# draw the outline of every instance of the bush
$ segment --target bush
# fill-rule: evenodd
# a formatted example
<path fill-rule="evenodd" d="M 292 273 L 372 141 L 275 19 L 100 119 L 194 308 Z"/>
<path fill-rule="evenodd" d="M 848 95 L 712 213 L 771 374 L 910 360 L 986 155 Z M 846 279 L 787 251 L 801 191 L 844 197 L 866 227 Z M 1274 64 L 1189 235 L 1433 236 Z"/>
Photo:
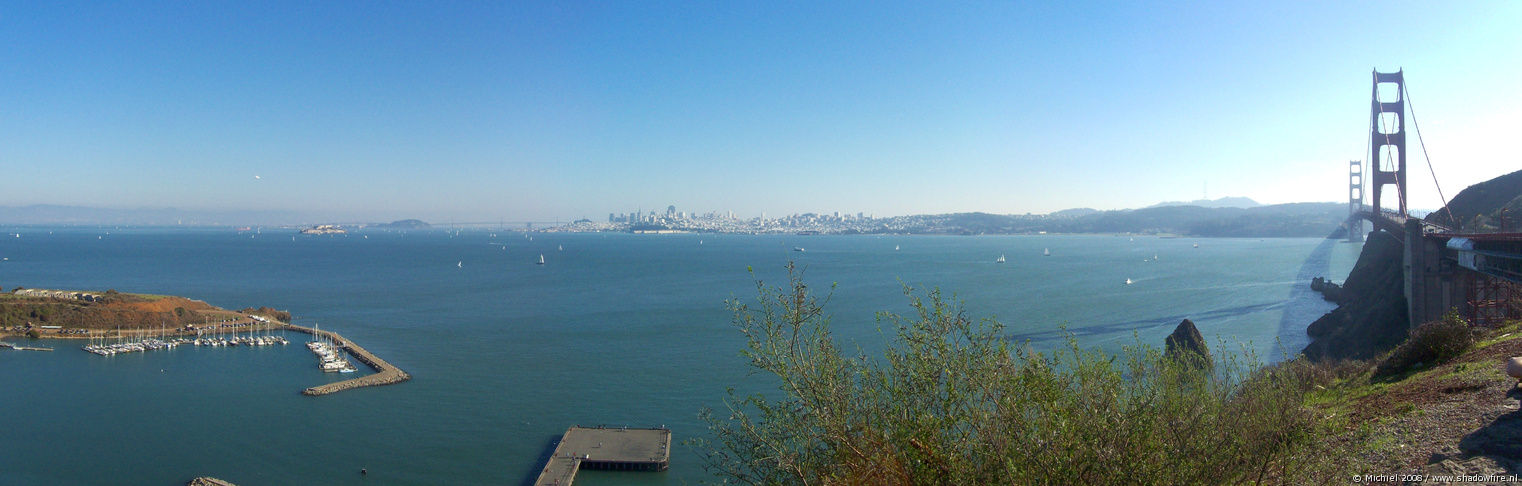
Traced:
<path fill-rule="evenodd" d="M 1411 332 L 1407 339 L 1389 354 L 1387 358 L 1379 364 L 1374 373 L 1377 377 L 1391 376 L 1409 370 L 1418 364 L 1433 365 L 1448 361 L 1461 355 L 1472 347 L 1475 340 L 1469 325 L 1458 314 L 1451 312 L 1442 319 L 1421 324 Z"/>
<path fill-rule="evenodd" d="M 26 332 L 27 337 L 34 339 L 40 339 L 41 335 L 40 331 L 36 329 L 31 329 Z"/>
<path fill-rule="evenodd" d="M 943 298 L 939 291 L 919 292 L 906 288 L 913 315 L 882 314 L 879 319 L 896 325 L 897 333 L 880 359 L 845 356 L 830 336 L 827 316 L 790 264 L 788 288 L 768 288 L 759 281 L 757 306 L 731 301 L 735 325 L 748 339 L 743 354 L 755 369 L 776 379 L 778 393 L 737 397 L 731 389 L 724 414 L 703 410 L 713 436 L 689 441 L 704 453 L 705 468 L 729 482 L 749 484 L 1234 484 L 1246 482 L 1324 483 L 1341 476 L 1340 465 L 1329 462 L 1352 456 L 1328 452 L 1316 437 L 1329 428 L 1304 407 L 1303 373 L 1278 367 L 1262 368 L 1231 356 L 1220 374 L 1204 373 L 1182 360 L 1166 359 L 1155 346 L 1128 346 L 1119 356 L 1080 348 L 1070 334 L 1067 346 L 1047 355 L 1008 345 L 1001 323 L 968 318 L 960 303 Z"/>

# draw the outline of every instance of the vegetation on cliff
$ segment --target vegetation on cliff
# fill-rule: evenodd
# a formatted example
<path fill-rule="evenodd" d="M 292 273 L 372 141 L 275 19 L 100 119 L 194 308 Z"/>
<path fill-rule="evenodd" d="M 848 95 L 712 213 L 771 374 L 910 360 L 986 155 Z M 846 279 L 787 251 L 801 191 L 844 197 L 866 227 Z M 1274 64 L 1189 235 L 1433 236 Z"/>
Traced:
<path fill-rule="evenodd" d="M 881 359 L 847 355 L 831 337 L 828 316 L 791 266 L 787 285 L 773 289 L 757 281 L 759 299 L 753 304 L 731 302 L 735 325 L 748 339 L 743 353 L 755 370 L 775 380 L 779 389 L 770 395 L 730 396 L 723 411 L 705 410 L 713 438 L 693 441 L 705 452 L 706 467 L 727 481 L 750 484 L 1229 484 L 1246 482 L 1325 483 L 1346 472 L 1332 443 L 1317 439 L 1331 432 L 1303 402 L 1311 383 L 1306 365 L 1259 368 L 1250 360 L 1230 357 L 1211 374 L 1144 344 L 1128 347 L 1118 356 L 1080 348 L 1071 338 L 1066 347 L 1045 354 L 1009 344 L 998 321 L 970 319 L 959 303 L 936 292 L 905 289 L 913 314 L 879 316 L 897 330 Z"/>

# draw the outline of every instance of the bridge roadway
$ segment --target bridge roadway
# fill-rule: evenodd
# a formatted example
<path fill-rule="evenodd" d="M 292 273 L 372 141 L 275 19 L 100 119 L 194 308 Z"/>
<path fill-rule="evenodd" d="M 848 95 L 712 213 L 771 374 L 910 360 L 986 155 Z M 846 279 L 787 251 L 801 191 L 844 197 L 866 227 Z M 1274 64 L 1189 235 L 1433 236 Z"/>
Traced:
<path fill-rule="evenodd" d="M 1412 218 L 1394 211 L 1382 210 L 1377 214 L 1366 208 L 1356 213 L 1356 217 L 1370 221 L 1376 229 L 1386 230 L 1404 239 L 1407 221 L 1414 219 L 1421 222 L 1423 234 L 1448 233 L 1452 230 L 1444 226 L 1426 221 L 1421 218 Z"/>

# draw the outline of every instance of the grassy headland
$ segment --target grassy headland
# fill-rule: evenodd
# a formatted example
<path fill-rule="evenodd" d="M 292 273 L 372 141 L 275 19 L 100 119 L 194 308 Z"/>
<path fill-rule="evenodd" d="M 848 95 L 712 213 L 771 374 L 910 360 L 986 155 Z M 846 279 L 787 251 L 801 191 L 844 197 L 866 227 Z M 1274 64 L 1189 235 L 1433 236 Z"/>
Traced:
<path fill-rule="evenodd" d="M 248 317 L 256 314 L 272 321 L 288 322 L 290 313 L 268 308 L 249 308 L 238 311 L 224 309 L 196 300 L 173 296 L 102 291 L 43 290 L 19 288 L 0 294 L 0 337 L 25 335 L 53 338 L 85 338 L 105 335 L 124 336 L 165 332 L 184 334 L 210 325 L 239 327 L 243 329 L 262 324 Z"/>

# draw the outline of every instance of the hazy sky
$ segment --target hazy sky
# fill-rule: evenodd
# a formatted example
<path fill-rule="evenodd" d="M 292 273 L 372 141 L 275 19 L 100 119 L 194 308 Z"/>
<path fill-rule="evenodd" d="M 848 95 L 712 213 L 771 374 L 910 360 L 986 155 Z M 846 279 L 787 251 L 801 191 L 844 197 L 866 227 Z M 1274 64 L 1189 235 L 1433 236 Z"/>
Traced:
<path fill-rule="evenodd" d="M 307 211 L 350 218 L 489 220 L 605 219 L 608 213 L 675 206 L 684 211 L 732 210 L 743 216 L 815 211 L 869 212 L 879 216 L 962 211 L 1037 213 L 1073 207 L 1124 208 L 1202 197 L 1247 196 L 1264 203 L 1346 200 L 1347 161 L 1365 158 L 1371 71 L 1404 68 L 1423 136 L 1448 197 L 1470 184 L 1522 167 L 1516 147 L 1522 101 L 1522 2 L 1231 2 L 1115 4 L 744 2 L 123 2 L 106 5 L 3 1 L 0 11 L 0 206 L 39 204 Z M 1434 208 L 1440 203 L 1413 132 L 1410 144 L 1412 208 Z"/>

